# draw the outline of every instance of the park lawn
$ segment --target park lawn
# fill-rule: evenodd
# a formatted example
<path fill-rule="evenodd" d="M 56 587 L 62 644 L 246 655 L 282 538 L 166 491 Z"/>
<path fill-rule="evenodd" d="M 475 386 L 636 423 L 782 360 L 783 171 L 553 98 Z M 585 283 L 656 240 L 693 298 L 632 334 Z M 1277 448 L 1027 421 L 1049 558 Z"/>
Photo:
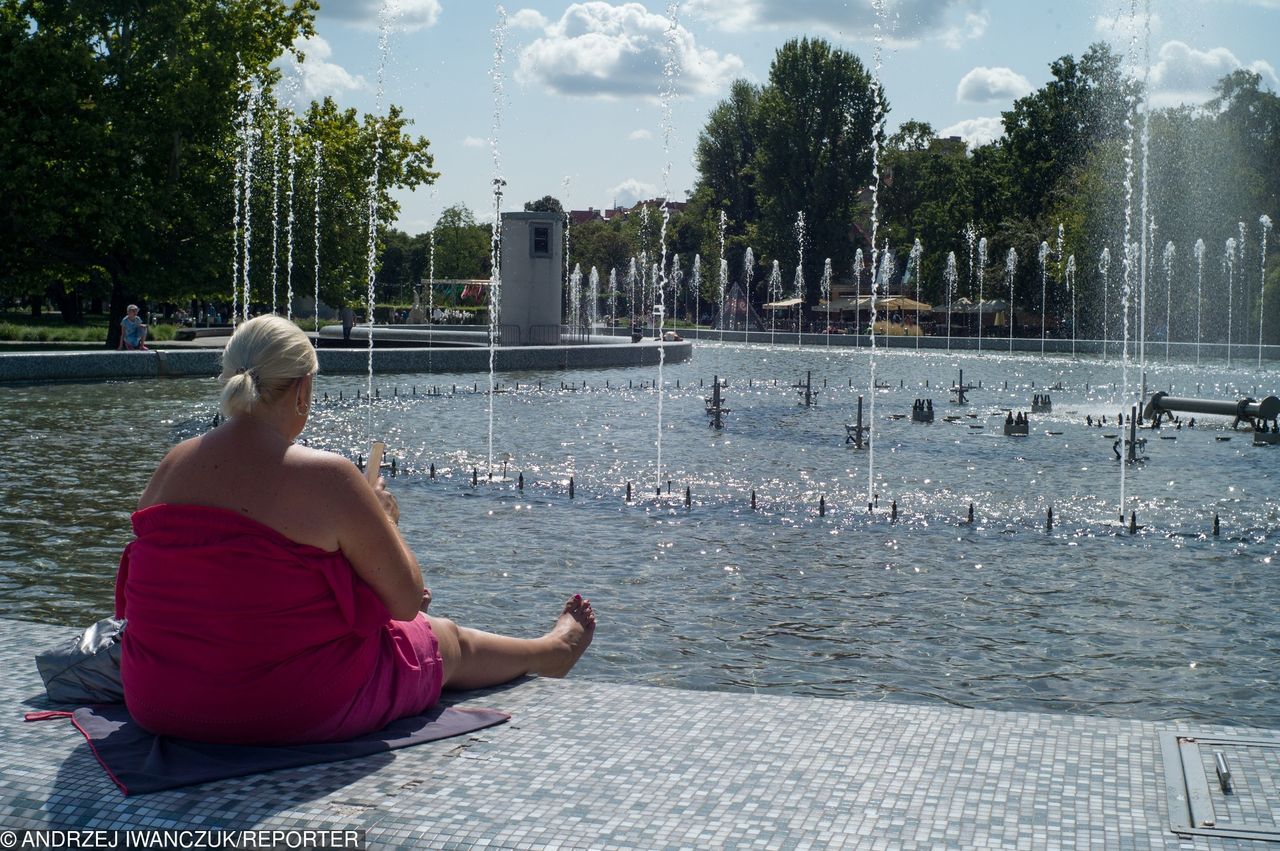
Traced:
<path fill-rule="evenodd" d="M 104 344 L 107 338 L 108 320 L 105 315 L 87 314 L 84 325 L 73 325 L 66 323 L 58 313 L 45 313 L 38 317 L 32 317 L 28 312 L 18 311 L 0 312 L 0 341 L 21 342 L 82 342 Z M 148 324 L 148 340 L 163 341 L 172 340 L 178 326 L 171 324 Z"/>

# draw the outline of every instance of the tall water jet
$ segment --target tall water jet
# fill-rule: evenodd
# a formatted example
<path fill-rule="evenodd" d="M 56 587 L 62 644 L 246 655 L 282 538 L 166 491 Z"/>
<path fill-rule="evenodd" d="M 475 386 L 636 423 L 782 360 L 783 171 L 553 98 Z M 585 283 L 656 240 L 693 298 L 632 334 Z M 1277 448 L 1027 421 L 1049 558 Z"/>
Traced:
<path fill-rule="evenodd" d="M 864 255 L 862 248 L 858 248 L 855 252 L 854 260 L 855 292 L 855 340 L 860 334 L 861 292 L 861 286 L 865 262 Z"/>
<path fill-rule="evenodd" d="M 984 312 L 984 286 L 985 270 L 987 263 L 988 241 L 986 237 L 981 237 L 978 243 L 978 259 L 977 278 L 978 282 L 977 327 L 978 332 L 977 351 L 981 355 Z M 919 309 L 917 307 L 917 327 Z"/>
<path fill-rule="evenodd" d="M 1176 256 L 1176 247 L 1172 241 L 1168 241 L 1164 248 L 1162 260 L 1166 279 L 1166 319 L 1165 324 L 1166 364 L 1170 359 L 1170 353 L 1172 332 L 1171 325 L 1171 309 L 1174 268 Z"/>
<path fill-rule="evenodd" d="M 728 272 L 728 266 L 725 251 L 725 246 L 727 219 L 726 211 L 720 210 L 718 233 L 719 241 L 719 273 L 718 290 L 720 338 L 723 342 L 724 320 L 724 313 Z"/>
<path fill-rule="evenodd" d="M 653 264 L 649 259 L 649 252 L 647 248 L 640 251 L 640 309 L 637 314 L 640 318 L 641 326 L 645 325 L 649 318 L 649 307 L 654 304 L 653 289 Z M 648 220 L 649 216 L 648 207 L 641 207 L 641 218 Z"/>
<path fill-rule="evenodd" d="M 688 298 L 690 308 L 689 313 L 691 328 L 700 328 L 701 312 L 702 264 L 700 253 L 696 253 L 692 265 Z"/>
<path fill-rule="evenodd" d="M 271 137 L 272 189 L 272 235 L 271 258 L 271 313 L 277 313 L 278 265 L 278 258 L 280 215 L 280 171 L 279 160 L 282 152 L 279 133 L 275 132 Z"/>
<path fill-rule="evenodd" d="M 1242 341 L 1245 337 L 1245 307 L 1248 298 L 1246 276 L 1246 224 L 1242 221 L 1238 221 L 1238 239 L 1237 243 L 1238 261 L 1234 266 L 1240 273 L 1237 285 L 1240 289 L 1242 307 L 1241 314 L 1242 327 L 1238 336 Z"/>
<path fill-rule="evenodd" d="M 321 207 L 320 202 L 323 183 L 322 174 L 322 142 L 317 138 L 313 143 L 313 248 L 314 300 L 314 330 L 317 334 L 318 345 L 319 319 L 319 311 L 321 224 Z"/>
<path fill-rule="evenodd" d="M 966 225 L 964 233 L 967 251 L 968 275 L 968 288 L 965 297 L 971 297 L 975 291 L 976 272 L 975 265 L 976 260 L 977 232 L 973 223 L 969 221 Z M 966 333 L 968 328 L 966 320 Z"/>
<path fill-rule="evenodd" d="M 916 289 L 916 331 L 917 349 L 921 347 L 920 319 L 920 308 L 922 293 L 921 289 L 923 277 L 921 268 L 923 248 L 920 239 L 916 238 L 909 253 L 907 267 L 908 275 L 914 278 Z"/>
<path fill-rule="evenodd" d="M 661 249 L 661 261 L 658 265 L 658 275 L 664 275 L 666 264 L 666 232 L 670 217 L 668 200 L 670 195 L 670 175 L 672 167 L 670 152 L 673 127 L 671 104 L 675 96 L 675 81 L 679 69 L 678 56 L 678 3 L 674 0 L 667 5 L 668 26 L 666 32 L 667 57 L 664 66 L 664 89 L 661 95 L 661 104 L 664 156 L 662 217 L 659 238 Z M 663 399 L 665 392 L 663 381 L 663 370 L 665 359 L 665 342 L 663 330 L 663 323 L 665 316 L 665 282 L 659 281 L 659 303 L 654 310 L 659 351 L 657 390 L 658 395 L 657 416 L 657 446 L 656 479 L 660 488 L 662 480 L 662 441 Z"/>
<path fill-rule="evenodd" d="M 820 281 L 820 296 L 826 308 L 827 319 L 824 330 L 826 337 L 826 344 L 829 350 L 830 344 L 830 335 L 831 325 L 830 321 L 831 307 L 831 291 L 832 269 L 831 258 L 825 258 L 822 274 Z"/>
<path fill-rule="evenodd" d="M 781 301 L 782 291 L 782 277 L 778 259 L 773 259 L 771 266 L 771 270 L 767 285 L 768 300 L 773 306 L 770 310 L 770 342 L 772 347 L 774 343 L 776 331 L 777 303 Z"/>
<path fill-rule="evenodd" d="M 496 8 L 497 20 L 492 31 L 494 46 L 492 57 L 491 77 L 494 100 L 491 137 L 493 217 L 491 236 L 491 275 L 489 291 L 489 389 L 487 406 L 488 428 L 487 462 L 490 476 L 493 470 L 493 450 L 496 344 L 500 326 L 499 321 L 501 281 L 501 205 L 505 181 L 502 176 L 499 136 L 501 127 L 504 81 L 505 40 L 507 28 L 507 15 L 504 7 L 500 5 Z"/>
<path fill-rule="evenodd" d="M 673 319 L 675 318 L 678 312 L 680 288 L 684 280 L 684 276 L 680 261 L 680 257 L 678 253 L 673 253 L 672 260 L 670 266 L 669 283 L 669 291 L 671 308 L 670 312 Z"/>
<path fill-rule="evenodd" d="M 592 266 L 589 273 L 588 282 L 588 332 L 594 331 L 597 325 L 598 319 L 599 290 L 600 286 L 600 277 L 596 267 Z"/>
<path fill-rule="evenodd" d="M 1258 368 L 1261 369 L 1262 364 L 1263 329 L 1265 317 L 1266 254 L 1268 233 L 1272 226 L 1272 221 L 1268 215 L 1264 214 L 1259 218 L 1260 230 L 1260 254 L 1261 260 L 1259 298 L 1259 323 L 1258 346 Z"/>
<path fill-rule="evenodd" d="M 286 258 L 286 318 L 291 320 L 294 297 L 293 284 L 295 207 L 295 179 L 297 160 L 296 148 L 292 133 L 292 123 L 286 119 L 285 125 L 286 129 L 285 141 L 287 146 L 287 155 L 286 159 L 287 177 L 286 203 L 287 213 L 286 236 L 287 245 Z"/>
<path fill-rule="evenodd" d="M 252 83 L 241 119 L 242 123 L 241 150 L 243 161 L 243 175 L 241 204 L 243 211 L 242 225 L 243 229 L 241 271 L 241 316 L 247 320 L 250 314 L 251 285 L 250 276 L 250 263 L 252 239 L 252 216 L 253 170 L 259 135 L 256 126 L 256 116 L 262 93 L 256 83 Z M 233 299 L 232 322 L 234 328 L 237 322 L 235 303 Z"/>
<path fill-rule="evenodd" d="M 367 427 L 369 440 L 373 440 L 373 360 L 376 295 L 375 290 L 377 263 L 377 220 L 379 205 L 379 178 L 381 159 L 381 134 L 375 124 L 375 138 L 372 156 L 372 167 L 368 184 L 368 218 L 366 263 L 367 281 L 368 368 L 367 375 L 368 420 Z M 381 116 L 385 86 L 384 82 L 386 62 L 389 54 L 389 37 L 393 10 L 391 2 L 383 2 L 379 10 L 379 36 L 378 40 L 379 58 L 374 116 Z"/>
<path fill-rule="evenodd" d="M 633 334 L 637 326 L 636 320 L 637 316 L 635 305 L 635 293 L 638 273 L 637 266 L 637 260 L 634 256 L 630 258 L 628 268 L 626 275 L 626 283 L 628 291 L 629 329 Z"/>
<path fill-rule="evenodd" d="M 948 253 L 944 273 L 945 299 L 947 314 L 947 351 L 950 352 L 951 344 L 952 324 L 953 296 L 956 291 L 958 274 L 957 259 L 954 251 Z"/>
<path fill-rule="evenodd" d="M 877 113 L 875 124 L 876 130 L 872 134 L 871 231 L 872 266 L 870 303 L 872 322 L 871 326 L 869 367 L 870 377 L 870 396 L 868 438 L 868 488 L 867 499 L 869 511 L 873 510 L 875 504 L 874 469 L 876 378 L 875 326 L 878 265 L 883 256 L 877 251 L 878 225 L 878 192 L 880 180 L 880 150 L 879 139 L 884 130 L 885 114 L 882 104 L 882 88 L 880 76 L 882 65 L 882 22 L 887 19 L 886 0 L 871 0 L 877 17 L 874 26 L 874 71 L 871 83 L 873 103 Z"/>
<path fill-rule="evenodd" d="M 569 273 L 568 280 L 567 319 L 568 333 L 573 338 L 579 337 L 582 312 L 582 272 L 579 264 L 575 264 L 573 270 Z"/>
<path fill-rule="evenodd" d="M 567 174 L 562 181 L 563 190 L 562 194 L 563 244 L 563 280 L 566 285 L 570 285 L 571 267 L 571 241 L 570 234 L 572 221 L 570 214 L 571 206 L 569 201 L 570 183 L 570 178 Z"/>
<path fill-rule="evenodd" d="M 1197 239 L 1194 248 L 1194 253 L 1197 266 L 1197 312 L 1196 335 L 1196 364 L 1200 365 L 1201 355 L 1203 298 L 1202 297 L 1204 260 L 1206 247 L 1203 239 Z"/>
<path fill-rule="evenodd" d="M 1108 320 L 1107 307 L 1109 296 L 1109 278 L 1111 259 L 1109 248 L 1104 247 L 1100 256 L 1098 268 L 1102 281 L 1103 298 L 1102 303 L 1102 318 L 1103 322 L 1102 333 L 1102 356 L 1105 363 L 1108 356 Z"/>
<path fill-rule="evenodd" d="M 723 342 L 723 335 L 725 322 L 726 294 L 726 289 L 729 272 L 728 264 L 727 260 L 722 257 L 719 262 L 719 280 L 718 289 L 719 309 L 720 341 Z"/>
<path fill-rule="evenodd" d="M 743 272 L 744 288 L 744 296 L 749 306 L 752 293 L 754 265 L 755 263 L 753 249 L 748 245 L 744 254 Z M 747 322 L 750 316 L 749 310 L 744 318 L 744 330 L 749 331 L 747 327 Z"/>
<path fill-rule="evenodd" d="M 1057 229 L 1056 251 L 1055 256 L 1058 268 L 1058 277 L 1060 285 L 1065 289 L 1065 281 L 1066 277 L 1065 266 L 1065 231 L 1064 224 L 1060 222 Z"/>
<path fill-rule="evenodd" d="M 1008 327 L 1008 336 L 1009 354 L 1013 353 L 1014 299 L 1014 283 L 1018 257 L 1016 250 L 1011 246 L 1006 254 L 1005 265 L 1005 272 L 1009 293 L 1009 300 L 1006 315 L 1006 323 Z"/>
<path fill-rule="evenodd" d="M 1039 247 L 1038 253 L 1042 282 L 1041 317 L 1041 355 L 1045 353 L 1047 310 L 1047 258 L 1050 252 L 1048 241 L 1042 241 Z"/>
<path fill-rule="evenodd" d="M 616 267 L 611 267 L 609 275 L 609 319 L 611 327 L 616 327 L 617 323 L 617 308 L 618 280 Z"/>
<path fill-rule="evenodd" d="M 796 307 L 797 325 L 797 345 L 801 346 L 803 333 L 805 288 L 803 273 L 806 228 L 804 212 L 799 211 L 795 227 L 797 240 L 797 264 L 795 277 L 793 298 L 798 299 Z"/>
<path fill-rule="evenodd" d="M 1139 107 L 1137 90 L 1129 91 L 1129 109 L 1125 112 L 1124 170 L 1124 274 L 1120 300 L 1124 318 L 1124 335 L 1120 349 L 1122 391 L 1120 396 L 1121 404 L 1129 404 L 1129 309 L 1134 293 L 1134 266 L 1136 266 L 1140 293 L 1145 294 L 1147 275 L 1147 182 L 1149 127 L 1146 95 L 1151 69 L 1149 46 L 1143 57 L 1144 76 L 1141 90 L 1143 94 L 1142 164 L 1142 192 L 1139 199 L 1138 242 L 1134 242 L 1133 204 L 1134 186 L 1134 117 Z M 1133 65 L 1138 64 L 1138 6 L 1135 0 L 1132 11 L 1133 35 L 1129 42 L 1129 55 Z M 1124 523 L 1125 503 L 1125 461 L 1120 461 L 1120 521 Z M 1151 11 L 1148 7 L 1143 28 L 1149 41 L 1151 34 Z M 1139 348 L 1142 337 L 1143 317 L 1139 315 Z"/>
<path fill-rule="evenodd" d="M 1074 254 L 1068 257 L 1065 266 L 1064 279 L 1064 288 L 1071 294 L 1072 316 L 1072 358 L 1076 358 L 1076 340 L 1077 336 L 1076 313 L 1076 287 L 1075 283 L 1076 273 L 1076 262 Z"/>
<path fill-rule="evenodd" d="M 1140 368 L 1144 376 L 1146 368 L 1145 345 L 1147 323 L 1145 313 L 1150 251 L 1154 239 L 1155 223 L 1150 208 L 1149 178 L 1150 172 L 1150 78 L 1151 68 L 1150 55 L 1151 19 L 1150 0 L 1145 0 L 1143 14 L 1143 58 L 1141 151 L 1141 221 L 1139 253 L 1139 310 L 1138 339 Z M 1133 13 L 1138 9 L 1134 0 Z M 1142 405 L 1145 400 L 1139 399 L 1137 404 Z M 1126 373 L 1126 401 L 1127 405 L 1127 377 Z M 1122 489 L 1122 517 L 1123 521 L 1123 493 Z M 1122 462 L 1122 483 L 1124 473 Z"/>
<path fill-rule="evenodd" d="M 243 159 L 243 114 L 236 117 L 235 135 L 237 144 L 234 154 L 233 187 L 233 249 L 232 254 L 231 321 L 234 328 L 237 320 L 239 293 L 239 274 L 242 206 L 243 186 L 245 175 Z M 242 67 L 239 74 L 243 74 Z"/>
<path fill-rule="evenodd" d="M 1227 295 L 1227 365 L 1230 366 L 1232 362 L 1232 346 L 1234 275 L 1236 256 L 1237 242 L 1234 237 L 1226 239 L 1222 265 Z"/>

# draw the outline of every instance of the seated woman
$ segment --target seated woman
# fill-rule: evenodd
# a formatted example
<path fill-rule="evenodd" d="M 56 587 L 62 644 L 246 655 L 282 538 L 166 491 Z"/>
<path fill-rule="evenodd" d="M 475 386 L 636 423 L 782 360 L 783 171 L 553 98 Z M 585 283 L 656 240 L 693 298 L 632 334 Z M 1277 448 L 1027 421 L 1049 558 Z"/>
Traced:
<path fill-rule="evenodd" d="M 376 730 L 395 719 L 421 713 L 437 701 L 443 688 L 468 689 L 497 685 L 528 673 L 561 678 L 573 667 L 592 640 L 596 620 L 590 602 L 577 595 L 567 602 L 551 630 L 537 639 L 519 639 L 482 632 L 424 614 L 431 599 L 415 557 L 397 530 L 398 505 L 380 478 L 374 487 L 348 459 L 294 444 L 307 421 L 318 363 L 311 341 L 291 321 L 265 315 L 239 325 L 223 355 L 222 425 L 172 448 L 155 471 L 132 518 L 135 537 L 122 556 L 116 587 L 116 613 L 130 622 L 123 640 L 121 670 L 127 706 L 136 721 L 153 733 L 210 742 L 277 744 L 342 740 Z"/>

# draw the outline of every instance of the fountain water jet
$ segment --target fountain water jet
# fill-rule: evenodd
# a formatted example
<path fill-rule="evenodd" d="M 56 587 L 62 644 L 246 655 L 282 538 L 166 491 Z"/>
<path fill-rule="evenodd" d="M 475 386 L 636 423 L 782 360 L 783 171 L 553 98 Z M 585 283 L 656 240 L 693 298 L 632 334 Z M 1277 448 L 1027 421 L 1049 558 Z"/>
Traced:
<path fill-rule="evenodd" d="M 782 279 L 779 261 L 774 259 L 771 266 L 771 271 L 767 285 L 768 301 L 776 305 L 770 311 L 770 346 L 774 346 L 776 330 L 777 302 L 781 301 L 782 291 Z"/>
<path fill-rule="evenodd" d="M 920 307 L 922 294 L 921 289 L 923 277 L 921 267 L 923 248 L 921 241 L 916 237 L 908 256 L 907 274 L 914 278 L 916 286 L 916 299 L 917 304 L 916 311 L 916 349 L 920 348 L 922 335 L 920 331 Z"/>
<path fill-rule="evenodd" d="M 507 15 L 504 7 L 500 5 L 496 9 L 497 19 L 492 32 L 494 43 L 492 58 L 491 74 L 494 103 L 490 144 L 493 174 L 492 180 L 493 216 L 491 235 L 491 275 L 489 291 L 489 330 L 488 335 L 489 357 L 489 388 L 487 408 L 487 463 L 490 476 L 493 470 L 493 448 L 496 348 L 499 326 L 501 279 L 501 205 L 505 181 L 502 176 L 499 136 L 501 127 L 504 83 L 505 40 L 507 28 Z"/>
<path fill-rule="evenodd" d="M 1168 241 L 1163 252 L 1163 263 L 1166 279 L 1166 312 L 1165 331 L 1166 353 L 1166 363 L 1170 362 L 1170 349 L 1172 333 L 1171 328 L 1171 307 L 1174 263 L 1176 258 L 1176 248 L 1174 242 Z"/>
<path fill-rule="evenodd" d="M 1039 247 L 1038 254 L 1042 283 L 1041 316 L 1041 355 L 1045 353 L 1047 303 L 1047 258 L 1050 252 L 1048 241 L 1042 241 Z"/>
<path fill-rule="evenodd" d="M 944 279 L 947 315 L 947 351 L 950 352 L 951 345 L 953 297 L 956 290 L 958 274 L 956 255 L 954 251 L 948 253 L 944 273 Z"/>
<path fill-rule="evenodd" d="M 313 193 L 314 197 L 313 216 L 313 246 L 314 300 L 314 329 L 318 334 L 320 327 L 319 312 L 321 221 L 320 201 L 323 182 L 322 175 L 322 142 L 317 138 L 313 143 Z"/>
<path fill-rule="evenodd" d="M 1008 333 L 1009 353 L 1012 354 L 1013 350 L 1014 288 L 1014 284 L 1018 255 L 1014 248 L 1010 247 L 1006 255 L 1005 270 L 1009 291 L 1009 301 L 1006 313 L 1006 323 L 1008 327 Z"/>
<path fill-rule="evenodd" d="M 1232 349 L 1234 274 L 1236 259 L 1237 242 L 1235 238 L 1227 238 L 1225 245 L 1222 266 L 1225 279 L 1227 298 L 1227 366 L 1232 365 Z"/>
<path fill-rule="evenodd" d="M 977 268 L 978 296 L 977 311 L 978 309 L 977 326 L 978 337 L 977 342 L 977 351 L 981 355 L 984 311 L 984 286 L 985 268 L 987 264 L 988 241 L 986 237 L 981 237 L 978 243 L 978 264 Z M 917 328 L 919 310 L 917 307 Z"/>
<path fill-rule="evenodd" d="M 798 250 L 798 260 L 796 270 L 794 286 L 794 298 L 799 299 L 796 309 L 797 321 L 797 346 L 801 347 L 802 343 L 805 288 L 804 284 L 803 269 L 806 231 L 804 212 L 800 211 L 797 216 L 796 227 L 795 225 Z"/>
<path fill-rule="evenodd" d="M 721 209 L 719 217 L 719 226 L 718 230 L 720 254 L 719 265 L 718 297 L 719 305 L 720 339 L 723 343 L 724 319 L 724 314 L 728 273 L 728 266 L 725 251 L 725 243 L 727 216 L 725 211 Z"/>
<path fill-rule="evenodd" d="M 1259 223 L 1261 231 L 1260 238 L 1260 253 L 1261 261 L 1259 295 L 1259 325 L 1258 348 L 1258 368 L 1262 369 L 1263 327 L 1265 319 L 1266 252 L 1268 232 L 1272 226 L 1272 221 L 1268 215 L 1264 214 L 1259 217 Z"/>

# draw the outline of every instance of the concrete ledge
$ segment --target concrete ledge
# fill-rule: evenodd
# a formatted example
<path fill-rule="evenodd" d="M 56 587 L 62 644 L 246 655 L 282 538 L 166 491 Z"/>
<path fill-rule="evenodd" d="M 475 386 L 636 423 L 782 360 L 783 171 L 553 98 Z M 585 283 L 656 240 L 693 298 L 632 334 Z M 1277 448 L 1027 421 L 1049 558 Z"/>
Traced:
<path fill-rule="evenodd" d="M 1162 723 L 1047 714 L 966 710 L 938 704 L 903 704 L 676 690 L 584 680 L 528 680 L 508 688 L 461 695 L 457 704 L 496 707 L 514 714 L 511 723 L 476 734 L 354 761 L 283 771 L 124 799 L 68 721 L 22 722 L 24 712 L 48 707 L 31 656 L 36 650 L 71 639 L 79 630 L 0 619 L 0 661 L 7 673 L 0 686 L 8 710 L 0 714 L 0 827 L 151 827 L 364 829 L 371 848 L 878 848 L 882 849 L 1013 848 L 1256 849 L 1256 842 L 1174 834 L 1159 737 L 1170 730 L 1202 736 L 1235 734 L 1280 745 L 1280 733 L 1200 724 Z M 1236 790 L 1242 804 L 1260 779 L 1240 770 Z"/>
<path fill-rule="evenodd" d="M 61 381 L 216 376 L 220 369 L 220 348 L 187 348 L 183 349 L 153 349 L 148 351 L 36 352 L 0 353 L 0 382 Z M 668 362 L 683 362 L 693 354 L 691 342 L 668 342 L 662 345 L 652 341 L 621 345 L 611 341 L 600 345 L 534 346 L 495 349 L 495 369 L 502 371 L 652 366 L 658 363 L 660 349 Z M 375 348 L 372 356 L 375 373 L 419 373 L 488 372 L 490 351 L 486 348 Z M 368 369 L 369 355 L 367 348 L 328 349 L 317 350 L 322 374 L 362 374 Z"/>

